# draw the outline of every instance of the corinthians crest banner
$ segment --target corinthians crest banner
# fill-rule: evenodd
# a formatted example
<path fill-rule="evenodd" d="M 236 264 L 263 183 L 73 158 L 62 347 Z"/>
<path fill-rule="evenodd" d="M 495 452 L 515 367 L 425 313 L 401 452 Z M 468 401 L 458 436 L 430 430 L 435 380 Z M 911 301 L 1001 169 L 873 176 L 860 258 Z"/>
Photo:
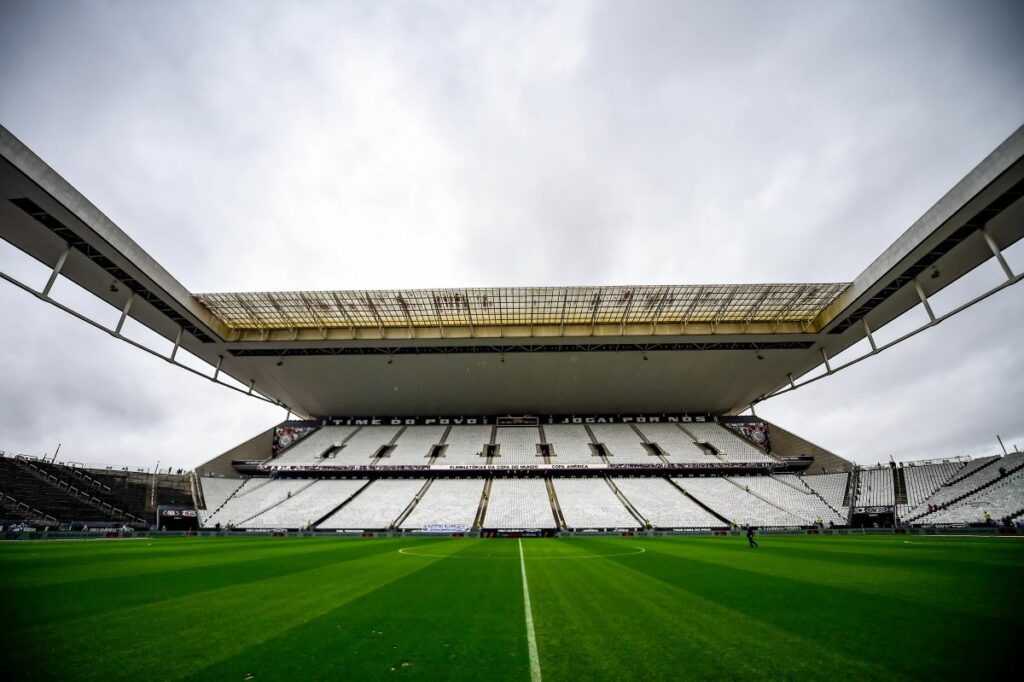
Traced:
<path fill-rule="evenodd" d="M 758 421 L 756 422 L 719 422 L 724 426 L 770 452 L 769 430 L 767 423 Z"/>
<path fill-rule="evenodd" d="M 315 426 L 280 426 L 275 429 L 273 440 L 273 456 L 275 457 L 306 435 L 314 430 Z"/>

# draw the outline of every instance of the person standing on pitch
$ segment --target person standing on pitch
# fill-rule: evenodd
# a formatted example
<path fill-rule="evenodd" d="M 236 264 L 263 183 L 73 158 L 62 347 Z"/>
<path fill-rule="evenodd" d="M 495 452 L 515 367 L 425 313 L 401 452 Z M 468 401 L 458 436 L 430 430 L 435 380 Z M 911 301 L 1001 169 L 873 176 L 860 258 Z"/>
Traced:
<path fill-rule="evenodd" d="M 758 544 L 754 537 L 754 528 L 748 524 L 746 532 L 746 536 L 748 540 L 750 548 L 757 548 Z"/>

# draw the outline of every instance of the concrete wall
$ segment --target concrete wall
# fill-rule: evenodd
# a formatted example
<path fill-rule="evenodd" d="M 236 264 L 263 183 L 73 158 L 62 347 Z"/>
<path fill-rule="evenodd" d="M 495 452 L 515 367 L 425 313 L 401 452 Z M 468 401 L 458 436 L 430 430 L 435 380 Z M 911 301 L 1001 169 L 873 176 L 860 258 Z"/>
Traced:
<path fill-rule="evenodd" d="M 238 477 L 242 475 L 231 465 L 232 460 L 265 460 L 271 456 L 275 426 L 270 428 L 248 440 L 199 466 L 195 470 L 198 475 L 213 475 L 233 477 Z"/>
<path fill-rule="evenodd" d="M 765 421 L 769 426 L 769 436 L 773 454 L 781 457 L 805 455 L 812 456 L 815 460 L 806 473 L 812 474 L 843 471 L 852 471 L 853 463 L 771 422 Z"/>

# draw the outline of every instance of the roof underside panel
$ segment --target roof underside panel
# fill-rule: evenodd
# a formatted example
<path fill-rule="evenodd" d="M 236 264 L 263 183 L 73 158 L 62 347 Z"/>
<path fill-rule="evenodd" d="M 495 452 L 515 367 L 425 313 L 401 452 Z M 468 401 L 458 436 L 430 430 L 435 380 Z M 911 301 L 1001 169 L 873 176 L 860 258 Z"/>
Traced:
<path fill-rule="evenodd" d="M 809 323 L 850 285 L 846 283 L 812 283 L 808 284 L 687 285 L 460 289 L 231 293 L 196 294 L 199 301 L 231 329 L 296 329 L 507 326 L 512 325 L 546 325 L 762 322 L 777 323 L 788 322 Z"/>

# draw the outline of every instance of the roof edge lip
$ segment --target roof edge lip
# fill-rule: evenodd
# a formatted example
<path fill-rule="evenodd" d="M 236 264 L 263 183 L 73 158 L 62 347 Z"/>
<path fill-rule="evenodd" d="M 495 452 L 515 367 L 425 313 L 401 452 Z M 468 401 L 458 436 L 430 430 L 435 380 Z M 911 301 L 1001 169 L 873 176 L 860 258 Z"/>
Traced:
<path fill-rule="evenodd" d="M 67 226 L 80 237 L 98 240 L 105 248 L 99 249 L 104 255 L 118 259 L 129 265 L 170 299 L 168 305 L 173 305 L 203 333 L 208 333 L 212 338 L 221 337 L 225 329 L 217 327 L 221 320 L 215 316 L 209 317 L 209 310 L 198 304 L 193 294 L 154 257 L 121 228 L 105 213 L 88 199 L 59 172 L 45 161 L 8 129 L 0 123 L 0 157 L 43 194 L 84 227 L 88 234 L 80 234 L 81 230 Z"/>
<path fill-rule="evenodd" d="M 746 288 L 775 288 L 799 286 L 840 287 L 848 288 L 855 283 L 851 281 L 809 281 L 805 282 L 782 281 L 778 282 L 728 283 L 622 284 L 578 285 L 546 285 L 484 286 L 464 287 L 456 286 L 422 287 L 394 289 L 380 288 L 326 289 L 298 289 L 218 291 L 192 292 L 192 296 L 199 298 L 217 296 L 276 294 L 384 293 L 472 292 L 504 291 L 605 290 L 640 289 L 684 289 L 717 288 L 731 289 Z"/>
<path fill-rule="evenodd" d="M 927 241 L 950 227 L 965 208 L 1018 168 L 1024 156 L 1024 125 L 1021 125 L 981 160 L 964 176 L 945 192 L 919 217 L 861 271 L 847 289 L 828 306 L 816 321 L 819 328 L 824 329 L 847 318 L 856 311 L 856 303 L 893 278 L 903 264 L 915 254 Z"/>

